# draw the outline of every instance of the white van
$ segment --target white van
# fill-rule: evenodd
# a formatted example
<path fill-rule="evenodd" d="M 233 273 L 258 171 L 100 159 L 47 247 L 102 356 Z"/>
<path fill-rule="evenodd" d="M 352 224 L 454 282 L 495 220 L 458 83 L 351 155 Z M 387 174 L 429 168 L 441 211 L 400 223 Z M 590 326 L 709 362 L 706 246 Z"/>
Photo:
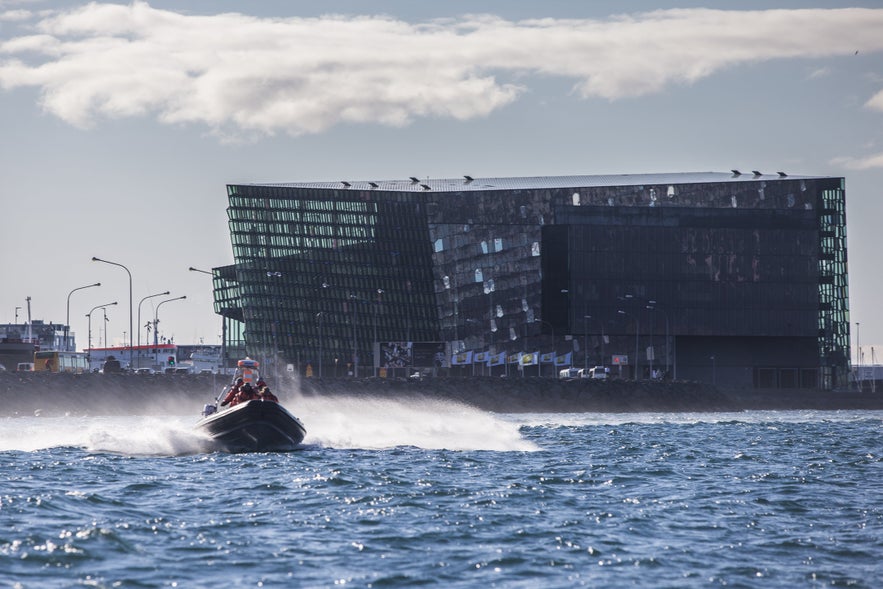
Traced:
<path fill-rule="evenodd" d="M 607 369 L 603 366 L 596 366 L 586 370 L 580 370 L 580 378 L 591 379 L 608 379 L 608 373 Z"/>
<path fill-rule="evenodd" d="M 569 379 L 578 378 L 580 370 L 575 368 L 568 368 L 560 370 L 559 375 L 559 379 Z"/>
<path fill-rule="evenodd" d="M 24 371 L 33 372 L 34 370 L 34 363 L 25 362 L 23 363 L 18 363 L 17 366 L 16 370 L 20 372 Z"/>

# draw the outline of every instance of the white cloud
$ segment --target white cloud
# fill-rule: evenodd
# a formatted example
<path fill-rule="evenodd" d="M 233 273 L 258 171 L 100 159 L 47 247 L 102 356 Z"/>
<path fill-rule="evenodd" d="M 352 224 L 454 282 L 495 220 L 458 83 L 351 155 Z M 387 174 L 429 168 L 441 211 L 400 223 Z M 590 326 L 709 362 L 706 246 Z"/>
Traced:
<path fill-rule="evenodd" d="M 0 12 L 0 22 L 18 22 L 25 21 L 31 18 L 32 14 L 31 12 L 23 9 L 18 9 L 14 10 L 9 10 Z M 2 4 L 0 4 L 0 9 L 2 9 Z"/>
<path fill-rule="evenodd" d="M 524 73 L 572 78 L 579 96 L 612 100 L 655 93 L 673 84 L 693 82 L 729 67 L 769 60 L 845 55 L 883 50 L 883 9 L 729 11 L 702 9 L 666 10 L 602 20 L 545 19 L 515 22 L 485 15 L 415 24 L 384 17 L 258 18 L 236 13 L 196 16 L 155 9 L 144 2 L 125 5 L 92 3 L 74 10 L 45 15 L 34 24 L 37 33 L 0 42 L 0 87 L 39 87 L 43 108 L 73 125 L 88 126 L 98 118 L 153 115 L 168 124 L 203 124 L 221 134 L 315 133 L 342 122 L 368 122 L 403 126 L 417 117 L 448 117 L 462 120 L 484 116 L 516 100 L 523 90 Z M 874 108 L 882 100 L 878 95 L 868 105 Z"/>
<path fill-rule="evenodd" d="M 852 170 L 865 170 L 879 168 L 883 168 L 883 153 L 877 153 L 862 158 L 842 157 L 835 158 L 831 162 L 832 164 L 841 167 Z"/>
<path fill-rule="evenodd" d="M 865 106 L 874 110 L 883 111 L 883 89 L 866 102 Z"/>

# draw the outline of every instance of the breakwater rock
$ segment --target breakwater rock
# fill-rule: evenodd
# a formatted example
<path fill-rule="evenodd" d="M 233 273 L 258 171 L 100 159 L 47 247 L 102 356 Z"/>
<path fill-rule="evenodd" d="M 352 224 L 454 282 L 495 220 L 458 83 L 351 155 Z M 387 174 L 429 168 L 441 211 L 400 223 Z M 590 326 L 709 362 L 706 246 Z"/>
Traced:
<path fill-rule="evenodd" d="M 601 381 L 578 380 L 568 381 L 534 377 L 522 378 L 427 378 L 419 381 L 399 379 L 282 379 L 272 388 L 284 403 L 291 403 L 294 411 L 299 397 L 351 397 L 406 400 L 427 398 L 444 399 L 499 413 L 551 412 L 718 412 L 803 409 L 826 410 L 851 409 L 883 409 L 883 393 L 848 391 L 728 389 L 695 382 L 637 382 L 617 380 Z M 227 380 L 211 375 L 60 374 L 4 372 L 0 374 L 0 416 L 33 415 L 140 415 L 197 414 L 224 386 Z"/>

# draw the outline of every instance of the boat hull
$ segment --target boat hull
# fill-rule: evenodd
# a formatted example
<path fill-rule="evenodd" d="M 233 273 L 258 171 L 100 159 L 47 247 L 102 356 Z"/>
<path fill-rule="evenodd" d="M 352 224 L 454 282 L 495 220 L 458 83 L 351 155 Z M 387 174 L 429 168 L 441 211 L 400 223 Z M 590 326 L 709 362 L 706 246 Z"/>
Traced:
<path fill-rule="evenodd" d="M 305 426 L 279 403 L 263 400 L 251 400 L 225 410 L 209 415 L 198 422 L 195 427 L 209 436 L 218 449 L 230 452 L 276 451 L 294 451 L 302 442 L 306 434 Z"/>

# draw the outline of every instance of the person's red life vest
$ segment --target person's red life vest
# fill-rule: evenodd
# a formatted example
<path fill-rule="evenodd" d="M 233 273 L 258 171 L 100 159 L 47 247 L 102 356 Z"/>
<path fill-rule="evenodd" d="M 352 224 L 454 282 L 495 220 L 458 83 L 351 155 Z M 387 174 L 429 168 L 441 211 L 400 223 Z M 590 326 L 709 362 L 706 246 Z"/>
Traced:
<path fill-rule="evenodd" d="M 255 392 L 252 387 L 247 387 L 243 386 L 239 391 L 234 400 L 231 404 L 237 404 L 258 398 Z"/>
<path fill-rule="evenodd" d="M 239 386 L 234 385 L 226 395 L 224 399 L 220 405 L 225 406 L 228 404 L 235 404 L 235 399 L 239 391 Z"/>

